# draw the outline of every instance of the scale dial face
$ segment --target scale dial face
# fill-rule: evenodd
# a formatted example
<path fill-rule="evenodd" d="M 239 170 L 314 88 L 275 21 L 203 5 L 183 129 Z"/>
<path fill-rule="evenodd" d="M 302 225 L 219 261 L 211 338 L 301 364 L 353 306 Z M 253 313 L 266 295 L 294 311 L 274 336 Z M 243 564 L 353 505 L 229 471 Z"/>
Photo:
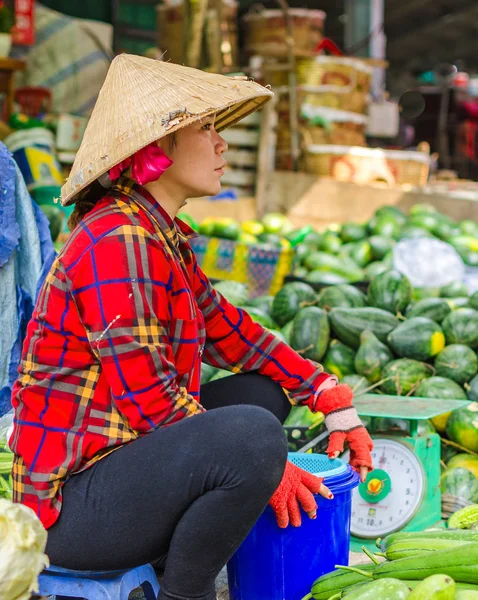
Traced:
<path fill-rule="evenodd" d="M 372 455 L 374 470 L 368 474 L 366 481 L 353 491 L 352 508 L 351 532 L 355 537 L 374 539 L 403 528 L 414 516 L 421 504 L 425 489 L 424 474 L 420 462 L 410 448 L 405 444 L 392 439 L 384 438 L 375 438 Z M 348 452 L 344 459 L 348 459 Z"/>

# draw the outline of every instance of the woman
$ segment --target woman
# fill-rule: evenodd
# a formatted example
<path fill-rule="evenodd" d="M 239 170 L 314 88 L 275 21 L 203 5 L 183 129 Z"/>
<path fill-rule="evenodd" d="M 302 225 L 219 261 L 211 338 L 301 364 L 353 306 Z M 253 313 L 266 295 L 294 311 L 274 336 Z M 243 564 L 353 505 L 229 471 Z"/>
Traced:
<path fill-rule="evenodd" d="M 352 406 L 352 391 L 301 357 L 217 294 L 198 266 L 188 240 L 194 233 L 175 216 L 187 198 L 218 194 L 227 145 L 217 132 L 266 103 L 272 92 L 244 79 L 233 79 L 125 54 L 114 60 L 89 123 L 69 179 L 62 191 L 62 203 L 77 203 L 71 219 L 76 227 L 52 268 L 40 296 L 25 339 L 20 375 L 14 390 L 15 429 L 10 442 L 15 455 L 14 476 L 15 500 L 33 507 L 49 532 L 47 551 L 53 564 L 70 568 L 95 570 L 126 568 L 149 562 L 164 571 L 159 598 L 213 600 L 215 579 L 269 502 L 276 513 L 279 526 L 300 525 L 299 503 L 313 519 L 317 508 L 312 492 L 332 497 L 321 481 L 287 462 L 287 445 L 281 424 L 289 414 L 290 400 L 325 412 L 331 436 L 330 453 L 335 455 L 349 442 L 353 464 L 364 476 L 371 467 L 371 441 Z M 199 388 L 201 361 L 241 374 Z M 98 196 L 101 184 L 112 186 Z"/>

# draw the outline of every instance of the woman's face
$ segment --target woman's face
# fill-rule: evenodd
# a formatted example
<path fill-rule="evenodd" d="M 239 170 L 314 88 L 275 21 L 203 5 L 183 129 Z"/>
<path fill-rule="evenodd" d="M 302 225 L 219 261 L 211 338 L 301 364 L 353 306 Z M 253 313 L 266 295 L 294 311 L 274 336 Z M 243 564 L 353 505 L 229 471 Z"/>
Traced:
<path fill-rule="evenodd" d="M 185 198 L 217 195 L 220 191 L 221 187 L 220 179 L 224 172 L 223 168 L 227 164 L 222 155 L 227 149 L 227 144 L 221 136 L 214 129 L 215 114 L 200 121 L 179 130 L 175 135 L 175 143 L 173 148 L 169 148 L 169 139 L 165 138 L 161 146 L 167 155 L 173 160 L 173 164 L 163 174 L 160 181 L 180 193 L 184 193 Z"/>

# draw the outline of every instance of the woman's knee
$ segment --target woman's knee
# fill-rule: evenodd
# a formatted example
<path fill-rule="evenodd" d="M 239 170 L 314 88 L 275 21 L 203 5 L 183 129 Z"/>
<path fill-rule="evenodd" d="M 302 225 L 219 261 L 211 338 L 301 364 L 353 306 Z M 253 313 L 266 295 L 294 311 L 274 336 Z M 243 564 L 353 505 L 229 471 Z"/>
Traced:
<path fill-rule="evenodd" d="M 229 411 L 231 429 L 228 433 L 228 452 L 238 457 L 238 463 L 251 472 L 260 481 L 270 480 L 275 488 L 281 479 L 287 458 L 287 440 L 281 423 L 273 414 L 264 408 L 247 405 L 229 407 L 223 410 Z"/>

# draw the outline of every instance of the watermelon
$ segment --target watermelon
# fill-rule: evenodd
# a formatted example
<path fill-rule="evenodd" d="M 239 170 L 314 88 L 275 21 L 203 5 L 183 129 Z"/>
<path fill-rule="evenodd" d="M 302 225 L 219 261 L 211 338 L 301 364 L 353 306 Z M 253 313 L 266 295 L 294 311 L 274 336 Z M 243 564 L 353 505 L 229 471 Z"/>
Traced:
<path fill-rule="evenodd" d="M 478 310 L 478 292 L 476 292 L 472 294 L 472 295 L 469 299 L 469 305 L 472 309 L 477 310 Z"/>
<path fill-rule="evenodd" d="M 467 392 L 467 398 L 472 401 L 478 401 L 478 375 L 476 375 L 470 380 L 468 384 L 465 384 L 465 388 Z"/>
<path fill-rule="evenodd" d="M 402 229 L 398 237 L 398 240 L 419 238 L 426 237 L 430 238 L 434 237 L 431 232 L 424 228 L 412 225 L 408 225 Z"/>
<path fill-rule="evenodd" d="M 363 270 L 353 261 L 349 258 L 342 256 L 338 257 L 324 252 L 313 252 L 305 259 L 304 263 L 307 268 L 312 271 L 322 271 L 326 273 L 332 273 L 350 281 L 360 281 L 363 277 Z"/>
<path fill-rule="evenodd" d="M 386 394 L 393 395 L 406 395 L 412 393 L 418 388 L 422 381 L 428 378 L 432 375 L 432 367 L 424 363 L 415 360 L 402 358 L 402 359 L 393 360 L 384 367 L 382 374 L 383 379 L 385 380 L 381 387 L 382 391 Z"/>
<path fill-rule="evenodd" d="M 340 238 L 336 233 L 330 232 L 325 232 L 321 238 L 317 246 L 318 250 L 331 254 L 338 254 L 342 246 L 342 242 Z"/>
<path fill-rule="evenodd" d="M 478 373 L 478 358 L 474 351 L 467 346 L 460 344 L 453 344 L 444 348 L 436 357 L 434 365 L 436 370 L 436 374 L 453 380 L 461 385 L 470 380 Z"/>
<path fill-rule="evenodd" d="M 355 356 L 355 351 L 338 340 L 332 340 L 326 353 L 322 363 L 324 370 L 328 373 L 336 375 L 339 379 L 343 379 L 344 376 L 354 374 L 355 372 L 355 366 L 354 362 Z"/>
<path fill-rule="evenodd" d="M 310 306 L 299 310 L 293 320 L 290 339 L 290 345 L 304 357 L 319 362 L 324 355 L 328 345 L 330 336 L 330 329 L 327 315 L 324 310 L 315 306 Z"/>
<path fill-rule="evenodd" d="M 432 232 L 435 230 L 440 221 L 439 217 L 434 214 L 421 214 L 411 216 L 407 221 L 407 225 L 422 228 Z"/>
<path fill-rule="evenodd" d="M 401 225 L 394 216 L 387 216 L 383 215 L 376 218 L 371 219 L 369 226 L 370 232 L 374 235 L 391 238 L 396 238 L 399 234 Z"/>
<path fill-rule="evenodd" d="M 270 333 L 271 333 L 277 338 L 281 341 L 290 345 L 284 334 L 280 331 L 275 329 L 269 329 Z"/>
<path fill-rule="evenodd" d="M 451 311 L 455 311 L 461 308 L 472 308 L 470 304 L 470 300 L 472 300 L 468 297 L 455 297 L 451 298 L 447 298 L 445 299 L 450 307 Z"/>
<path fill-rule="evenodd" d="M 281 330 L 281 332 L 285 339 L 288 344 L 290 345 L 290 341 L 291 335 L 292 330 L 293 320 L 290 320 Z"/>
<path fill-rule="evenodd" d="M 292 406 L 289 415 L 284 423 L 284 427 L 301 427 L 314 428 L 322 424 L 325 418 L 322 412 L 313 413 L 307 406 Z"/>
<path fill-rule="evenodd" d="M 370 384 L 366 378 L 359 375 L 351 374 L 353 375 L 348 375 L 344 376 L 341 382 L 351 387 L 354 395 L 359 395 L 364 393 L 369 390 Z"/>
<path fill-rule="evenodd" d="M 216 372 L 217 370 L 216 368 L 208 364 L 203 362 L 202 364 L 201 362 L 201 374 L 200 381 L 201 385 L 203 385 L 209 381 Z"/>
<path fill-rule="evenodd" d="M 272 305 L 274 297 L 272 296 L 259 296 L 252 299 L 247 302 L 248 306 L 254 307 L 260 310 L 265 314 L 270 315 L 272 310 Z"/>
<path fill-rule="evenodd" d="M 448 420 L 446 428 L 446 433 L 450 440 L 473 452 L 478 452 L 478 402 L 472 402 L 467 406 L 453 411 Z"/>
<path fill-rule="evenodd" d="M 271 315 L 274 321 L 282 327 L 287 323 L 292 320 L 301 307 L 316 301 L 316 294 L 312 287 L 305 283 L 301 282 L 293 282 L 286 284 L 282 287 L 274 298 L 272 305 Z"/>
<path fill-rule="evenodd" d="M 370 282 L 373 278 L 382 273 L 389 270 L 389 266 L 380 261 L 375 261 L 366 266 L 364 270 L 366 280 Z"/>
<path fill-rule="evenodd" d="M 382 260 L 388 252 L 392 250 L 395 242 L 392 238 L 378 235 L 374 235 L 369 238 L 368 242 L 370 246 L 373 260 L 378 261 Z"/>
<path fill-rule="evenodd" d="M 438 213 L 436 207 L 429 203 L 417 203 L 410 208 L 409 212 L 409 216 L 412 217 L 419 215 L 423 215 L 434 214 Z"/>
<path fill-rule="evenodd" d="M 410 358 L 418 360 L 427 360 L 442 351 L 445 346 L 445 337 L 440 326 L 432 320 L 425 317 L 414 317 L 399 324 L 388 336 L 388 344 L 396 354 L 400 357 Z"/>
<path fill-rule="evenodd" d="M 440 296 L 444 298 L 464 297 L 468 297 L 468 290 L 466 285 L 457 281 L 455 281 L 441 287 L 440 290 Z"/>
<path fill-rule="evenodd" d="M 459 453 L 454 456 L 448 461 L 447 466 L 449 468 L 458 468 L 456 467 L 464 468 L 470 471 L 478 479 L 478 457 L 467 453 Z"/>
<path fill-rule="evenodd" d="M 446 494 L 454 496 L 470 502 L 475 503 L 478 501 L 478 479 L 467 469 L 459 467 L 448 469 L 440 476 L 440 483 L 442 494 Z"/>
<path fill-rule="evenodd" d="M 215 290 L 219 292 L 223 296 L 232 304 L 236 306 L 246 305 L 248 301 L 248 291 L 245 285 L 235 281 L 224 280 L 217 282 L 214 286 Z"/>
<path fill-rule="evenodd" d="M 396 221 L 399 225 L 403 225 L 406 221 L 406 216 L 404 212 L 400 209 L 398 207 L 389 205 L 385 205 L 377 209 L 374 214 L 374 218 L 387 217 Z"/>
<path fill-rule="evenodd" d="M 392 355 L 389 349 L 369 330 L 364 330 L 360 336 L 360 346 L 356 354 L 354 364 L 357 373 L 367 378 L 370 383 L 376 383 L 381 379 L 383 367 L 393 359 Z"/>
<path fill-rule="evenodd" d="M 476 238 L 478 238 L 478 224 L 476 221 L 470 220 L 464 220 L 459 223 L 459 227 L 463 234 L 463 235 L 470 236 Z"/>
<path fill-rule="evenodd" d="M 340 236 L 344 243 L 354 242 L 362 240 L 367 236 L 367 231 L 366 227 L 367 226 L 352 222 L 347 222 L 342 225 Z"/>
<path fill-rule="evenodd" d="M 264 327 L 269 329 L 273 329 L 277 327 L 276 323 L 273 320 L 270 316 L 259 309 L 254 307 L 247 306 L 243 308 L 245 309 L 254 322 L 258 323 Z"/>
<path fill-rule="evenodd" d="M 329 310 L 333 308 L 342 307 L 349 308 L 366 307 L 366 297 L 359 289 L 351 285 L 343 284 L 342 285 L 330 286 L 325 288 L 319 293 L 318 300 L 318 305 L 325 310 Z"/>
<path fill-rule="evenodd" d="M 232 372 L 222 369 L 216 369 L 216 371 L 213 375 L 209 380 L 209 382 L 211 382 L 234 375 Z"/>
<path fill-rule="evenodd" d="M 412 294 L 412 302 L 417 302 L 424 299 L 439 297 L 439 288 L 426 287 L 414 287 Z"/>
<path fill-rule="evenodd" d="M 394 270 L 390 270 L 376 276 L 370 284 L 368 291 L 368 303 L 372 306 L 388 311 L 394 314 L 404 311 L 410 302 L 412 293 L 412 287 L 408 279 L 398 271 Z"/>
<path fill-rule="evenodd" d="M 432 398 L 456 400 L 467 399 L 463 389 L 454 380 L 439 376 L 434 376 L 421 382 L 414 394 L 414 396 L 426 398 Z M 446 424 L 451 412 L 447 412 L 432 418 L 431 421 L 438 432 L 442 434 L 445 432 Z"/>
<path fill-rule="evenodd" d="M 305 278 L 308 283 L 315 284 L 325 285 L 329 286 L 343 284 L 355 281 L 348 278 L 338 274 L 329 272 L 325 272 L 321 270 L 315 270 L 308 272 Z"/>
<path fill-rule="evenodd" d="M 440 324 L 451 311 L 451 309 L 446 299 L 440 298 L 426 298 L 414 303 L 407 309 L 406 316 L 408 319 L 416 317 L 425 317 L 435 322 Z"/>
<path fill-rule="evenodd" d="M 389 333 L 399 324 L 398 320 L 388 312 L 379 308 L 366 307 L 362 308 L 335 308 L 330 311 L 329 316 L 331 325 L 338 339 L 344 343 L 354 348 L 358 348 L 360 344 L 360 334 L 366 329 L 371 330 L 381 342 L 385 342 Z"/>
<path fill-rule="evenodd" d="M 339 256 L 343 256 L 354 261 L 355 264 L 362 268 L 368 265 L 373 259 L 371 247 L 368 241 L 364 240 L 358 242 L 350 243 L 343 246 Z"/>
<path fill-rule="evenodd" d="M 478 347 L 478 311 L 466 308 L 460 308 L 446 317 L 442 324 L 446 339 L 447 344 L 466 344 L 473 348 Z"/>

